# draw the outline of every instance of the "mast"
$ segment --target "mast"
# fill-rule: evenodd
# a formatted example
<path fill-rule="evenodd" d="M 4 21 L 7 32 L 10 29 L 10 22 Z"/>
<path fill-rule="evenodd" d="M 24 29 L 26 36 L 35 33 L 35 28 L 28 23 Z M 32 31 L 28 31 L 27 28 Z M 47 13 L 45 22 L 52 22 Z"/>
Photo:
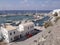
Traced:
<path fill-rule="evenodd" d="M 36 9 L 36 16 L 37 14 L 37 7 Z"/>

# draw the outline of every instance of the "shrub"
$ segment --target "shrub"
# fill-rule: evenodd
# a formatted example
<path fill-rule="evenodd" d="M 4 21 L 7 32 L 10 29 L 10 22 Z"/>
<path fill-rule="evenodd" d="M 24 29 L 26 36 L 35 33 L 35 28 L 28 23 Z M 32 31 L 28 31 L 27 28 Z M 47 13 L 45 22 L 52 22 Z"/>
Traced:
<path fill-rule="evenodd" d="M 54 16 L 58 16 L 58 14 L 59 13 L 55 12 Z"/>
<path fill-rule="evenodd" d="M 48 21 L 44 23 L 44 27 L 46 28 L 50 26 L 54 26 L 53 25 L 51 21 Z"/>

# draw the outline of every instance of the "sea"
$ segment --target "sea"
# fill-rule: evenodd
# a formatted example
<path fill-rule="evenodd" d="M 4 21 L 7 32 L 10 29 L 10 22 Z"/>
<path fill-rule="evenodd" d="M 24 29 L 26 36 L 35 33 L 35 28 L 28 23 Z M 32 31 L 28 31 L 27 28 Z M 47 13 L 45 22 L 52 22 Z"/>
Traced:
<path fill-rule="evenodd" d="M 30 13 L 48 13 L 52 11 L 53 10 L 1 10 L 0 13 L 0 15 L 13 14 L 18 14 L 19 13 L 23 14 Z M 0 24 L 8 22 L 6 21 L 8 20 L 17 21 L 26 19 L 30 19 L 30 20 L 34 19 L 33 16 L 29 16 L 21 15 L 17 15 L 13 16 L 9 16 L 3 17 L 0 16 Z M 40 22 L 38 23 L 42 25 L 43 22 L 49 19 L 48 15 L 47 17 L 44 17 L 43 19 L 36 22 L 33 23 L 35 23 Z"/>

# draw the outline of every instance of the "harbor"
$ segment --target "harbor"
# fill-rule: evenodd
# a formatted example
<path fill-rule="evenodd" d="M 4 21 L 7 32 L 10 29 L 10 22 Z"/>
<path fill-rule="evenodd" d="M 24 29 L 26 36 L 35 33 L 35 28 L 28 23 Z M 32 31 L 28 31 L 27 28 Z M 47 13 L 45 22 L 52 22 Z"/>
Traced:
<path fill-rule="evenodd" d="M 60 45 L 60 6 L 59 3 L 60 5 L 60 0 L 0 0 L 0 45 Z"/>
<path fill-rule="evenodd" d="M 33 22 L 34 23 L 34 29 L 32 29 L 33 30 L 35 29 L 35 30 L 38 30 L 38 31 L 34 31 L 32 32 L 32 35 L 30 34 L 28 34 L 32 36 L 32 35 L 34 35 L 40 32 L 39 31 L 41 31 L 44 30 L 44 27 L 40 27 L 43 26 L 44 21 L 47 21 L 49 18 L 48 16 L 43 16 L 43 15 L 40 16 L 40 15 L 36 15 L 34 16 L 32 15 L 32 16 L 26 16 L 26 15 L 24 15 L 22 16 L 22 15 L 16 15 L 14 16 L 12 15 L 12 16 L 4 16 L 4 17 L 2 16 L 2 17 L 0 17 L 0 25 L 3 26 L 3 28 L 2 28 L 4 30 L 4 27 L 6 27 L 6 30 L 10 30 L 10 28 L 12 29 L 16 29 L 17 27 L 19 27 L 20 23 L 25 23 L 25 22 Z M 6 25 L 8 26 L 6 27 Z M 11 26 L 9 26 L 10 24 Z M 10 27 L 9 29 L 8 27 Z M 20 27 L 21 29 L 22 27 Z M 28 36 L 29 38 L 30 36 Z M 40 17 L 38 18 L 38 17 Z M 29 25 L 29 26 L 31 26 Z M 40 29 L 42 29 L 40 30 Z M 33 33 L 33 32 L 35 32 Z M 36 18 L 35 18 L 36 17 Z M 38 24 L 38 25 L 37 24 Z M 18 30 L 18 29 L 17 29 Z M 30 29 L 31 30 L 31 29 Z M 8 40 L 7 40 L 8 41 Z"/>
<path fill-rule="evenodd" d="M 25 45 L 38 45 L 38 44 L 47 44 L 47 42 L 46 41 L 48 41 L 49 43 L 48 44 L 52 42 L 49 42 L 48 40 L 49 40 L 49 37 L 50 39 L 53 38 L 51 37 L 51 32 L 53 29 L 51 30 L 51 27 L 53 27 L 56 24 L 56 21 L 55 22 L 56 18 L 58 16 L 58 19 L 57 20 L 60 19 L 59 17 L 60 17 L 60 14 L 56 14 L 55 13 L 53 14 L 54 11 L 52 12 L 52 16 L 49 15 L 49 13 L 46 15 L 43 16 L 43 15 L 35 15 L 34 16 L 32 15 L 32 16 L 26 16 L 26 15 L 22 16 L 20 15 L 20 16 L 6 16 L 6 17 L 1 17 L 2 20 L 2 22 L 0 23 L 0 31 L 1 31 L 1 35 L 0 35 L 0 41 L 7 42 L 5 44 L 7 44 L 7 45 L 19 45 L 20 44 L 20 45 L 24 45 L 25 44 Z M 47 26 L 47 27 L 44 26 Z M 59 11 L 57 10 L 59 12 Z M 6 19 L 4 20 L 4 19 Z M 53 23 L 51 24 L 51 23 Z M 45 24 L 47 24 L 45 25 Z M 57 15 L 57 16 L 56 15 Z M 55 17 L 56 16 L 56 17 Z M 4 22 L 3 22 L 4 21 Z M 47 28 L 48 27 L 48 28 Z M 28 42 L 28 43 L 27 42 Z"/>

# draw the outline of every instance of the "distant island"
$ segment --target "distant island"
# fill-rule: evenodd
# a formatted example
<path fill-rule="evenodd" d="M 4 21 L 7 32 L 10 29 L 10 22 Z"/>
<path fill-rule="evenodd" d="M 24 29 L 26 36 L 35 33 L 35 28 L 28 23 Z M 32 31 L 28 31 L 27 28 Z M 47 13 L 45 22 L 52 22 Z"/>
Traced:
<path fill-rule="evenodd" d="M 32 14 L 37 13 L 48 13 L 53 10 L 1 10 L 0 13 L 0 15 L 13 15 L 24 14 L 31 14 L 34 13 Z"/>

